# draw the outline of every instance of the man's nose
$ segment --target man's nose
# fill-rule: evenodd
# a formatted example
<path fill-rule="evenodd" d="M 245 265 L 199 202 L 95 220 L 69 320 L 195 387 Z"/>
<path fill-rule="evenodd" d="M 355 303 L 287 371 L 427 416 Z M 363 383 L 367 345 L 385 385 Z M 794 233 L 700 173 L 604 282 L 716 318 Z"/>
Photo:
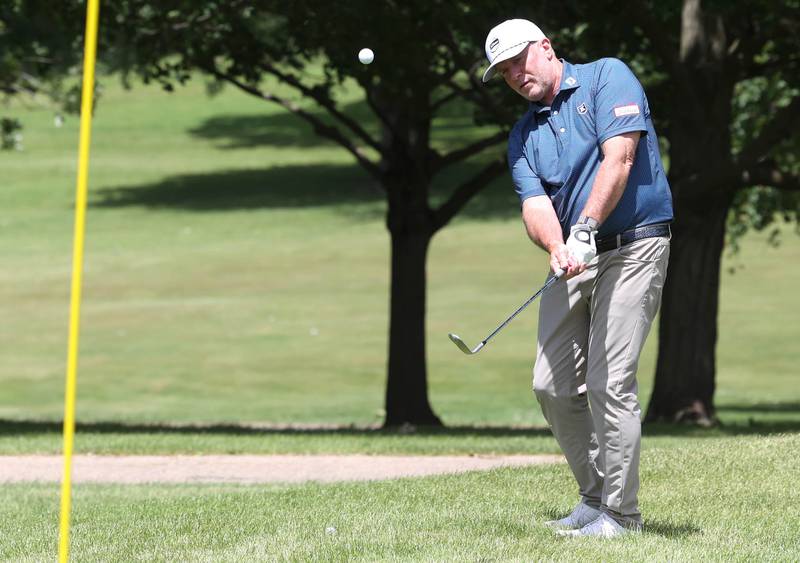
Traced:
<path fill-rule="evenodd" d="M 514 80 L 519 81 L 524 73 L 524 66 L 521 64 L 514 64 L 511 69 L 511 74 Z"/>

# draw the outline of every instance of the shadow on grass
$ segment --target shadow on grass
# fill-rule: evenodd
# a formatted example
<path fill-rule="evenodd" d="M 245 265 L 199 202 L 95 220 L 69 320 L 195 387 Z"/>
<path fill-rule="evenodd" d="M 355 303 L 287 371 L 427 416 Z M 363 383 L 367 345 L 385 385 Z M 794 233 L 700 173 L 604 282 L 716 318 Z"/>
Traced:
<path fill-rule="evenodd" d="M 91 202 L 97 207 L 142 206 L 200 211 L 287 207 L 292 208 L 355 204 L 371 204 L 385 199 L 381 189 L 367 173 L 356 164 L 338 166 L 309 162 L 303 165 L 274 167 L 260 170 L 226 170 L 202 174 L 189 174 L 169 177 L 157 183 L 138 186 L 115 186 L 100 190 Z M 297 149 L 297 154 L 303 154 L 318 146 L 338 147 L 336 143 L 318 135 L 304 120 L 288 112 L 216 115 L 187 131 L 190 136 L 214 142 L 220 150 L 281 147 Z M 436 120 L 434 130 L 437 148 L 445 152 L 460 148 L 488 135 L 487 131 L 474 125 L 469 104 L 457 100 L 449 105 L 445 116 Z M 519 204 L 507 176 L 480 193 L 465 210 L 464 216 L 475 218 L 519 216 Z M 473 160 L 449 167 L 436 177 L 430 189 L 432 205 L 437 206 L 459 185 L 479 172 L 485 164 Z M 379 139 L 378 120 L 363 99 L 342 105 L 340 109 L 369 132 L 375 139 Z M 504 154 L 504 144 L 487 149 L 485 156 Z M 310 111 L 326 121 L 326 113 L 313 106 Z M 377 211 L 370 214 L 382 216 L 384 204 Z"/>
<path fill-rule="evenodd" d="M 317 134 L 305 120 L 287 111 L 281 111 L 276 113 L 244 113 L 211 117 L 188 131 L 191 136 L 215 142 L 217 147 L 224 150 L 264 147 L 294 147 L 307 148 L 321 146 L 340 146 L 334 142 Z M 472 111 L 470 105 L 455 99 L 450 105 L 448 114 L 435 120 L 432 130 L 433 138 L 443 142 L 447 151 L 457 149 L 488 134 L 475 126 L 471 117 Z M 361 126 L 376 141 L 380 139 L 379 123 L 377 118 L 364 100 L 343 104 L 339 109 Z M 309 110 L 319 118 L 332 124 L 326 112 L 313 105 Z M 525 110 L 520 105 L 520 114 Z"/>
<path fill-rule="evenodd" d="M 780 403 L 764 403 L 742 404 L 734 404 L 717 406 L 717 412 L 724 412 L 728 411 L 732 412 L 742 412 L 746 413 L 753 412 L 768 412 L 772 413 L 779 412 L 797 412 L 800 416 L 800 402 L 784 402 Z"/>
<path fill-rule="evenodd" d="M 132 423 L 107 421 L 76 423 L 76 430 L 80 432 L 106 434 L 195 434 L 228 435 L 341 436 L 388 437 L 411 435 L 419 436 L 480 437 L 513 437 L 552 436 L 548 427 L 519 426 L 475 426 L 465 425 L 441 427 L 405 427 L 384 429 L 376 426 L 265 424 L 202 424 Z M 724 425 L 710 429 L 662 424 L 648 424 L 643 427 L 645 436 L 706 437 L 739 436 L 794 433 L 800 432 L 800 420 Z M 35 434 L 61 433 L 63 427 L 60 421 L 45 421 L 0 419 L 0 436 Z"/>
<path fill-rule="evenodd" d="M 653 534 L 671 538 L 680 538 L 696 534 L 702 531 L 700 528 L 692 524 L 686 523 L 677 523 L 655 520 L 647 518 L 644 523 L 643 532 L 647 534 Z"/>
<path fill-rule="evenodd" d="M 217 148 L 231 150 L 264 146 L 291 147 L 310 147 L 335 144 L 331 140 L 315 135 L 311 126 L 301 119 L 288 112 L 271 115 L 267 114 L 245 114 L 213 117 L 206 120 L 198 126 L 188 131 L 192 136 L 218 142 Z"/>
<path fill-rule="evenodd" d="M 331 206 L 373 205 L 384 200 L 383 194 L 373 180 L 355 166 L 311 165 L 307 166 L 281 166 L 258 170 L 234 170 L 211 173 L 182 175 L 170 177 L 158 183 L 135 186 L 112 187 L 98 190 L 92 204 L 96 207 L 115 207 L 138 206 L 153 208 L 173 208 L 194 211 L 208 211 L 265 208 L 301 208 Z"/>
<path fill-rule="evenodd" d="M 201 424 L 135 423 L 113 422 L 76 422 L 76 432 L 107 434 L 202 434 L 243 436 L 247 435 L 350 436 L 377 437 L 388 437 L 412 435 L 418 436 L 493 437 L 508 437 L 551 436 L 549 428 L 538 427 L 470 426 L 395 428 L 390 429 L 368 426 L 306 425 L 249 424 Z M 0 436 L 36 434 L 62 433 L 63 423 L 58 421 L 12 420 L 0 418 Z"/>
<path fill-rule="evenodd" d="M 218 116 L 210 117 L 196 127 L 187 130 L 191 136 L 216 142 L 222 150 L 273 146 L 278 147 L 293 147 L 338 146 L 335 142 L 316 134 L 310 124 L 301 118 L 287 111 L 274 113 L 254 113 Z M 378 137 L 376 119 L 363 100 L 345 105 L 342 110 L 368 131 L 374 139 Z M 311 111 L 323 120 L 327 119 L 324 111 Z"/>
<path fill-rule="evenodd" d="M 157 209 L 173 209 L 199 212 L 253 209 L 298 209 L 324 207 L 334 207 L 339 212 L 357 219 L 374 219 L 383 217 L 385 210 L 385 195 L 378 183 L 356 165 L 310 164 L 306 165 L 276 166 L 258 170 L 229 170 L 210 173 L 177 175 L 152 184 L 101 188 L 94 192 L 91 206 L 97 208 L 143 207 Z M 518 216 L 519 206 L 516 196 L 504 177 L 490 185 L 473 198 L 461 213 L 462 217 L 474 219 L 514 218 Z M 440 205 L 456 185 L 473 176 L 482 166 L 478 163 L 469 163 L 453 168 L 449 175 L 438 180 L 431 188 L 433 207 Z"/>
<path fill-rule="evenodd" d="M 800 432 L 800 420 L 762 421 L 752 419 L 745 421 L 726 422 L 711 428 L 704 428 L 690 425 L 657 423 L 648 423 L 643 425 L 642 429 L 645 436 L 667 436 L 696 438 L 709 437 L 738 436 L 780 434 Z"/>

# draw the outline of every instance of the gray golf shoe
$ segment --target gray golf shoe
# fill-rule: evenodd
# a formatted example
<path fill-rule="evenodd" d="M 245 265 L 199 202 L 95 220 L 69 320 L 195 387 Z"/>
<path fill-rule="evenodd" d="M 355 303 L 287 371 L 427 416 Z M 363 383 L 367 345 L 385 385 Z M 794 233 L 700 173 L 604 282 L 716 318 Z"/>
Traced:
<path fill-rule="evenodd" d="M 557 533 L 562 536 L 575 537 L 592 537 L 613 538 L 633 533 L 637 533 L 641 531 L 641 525 L 632 523 L 630 527 L 624 527 L 614 519 L 605 513 L 601 513 L 600 517 L 578 529 L 568 530 L 559 530 Z"/>
<path fill-rule="evenodd" d="M 559 530 L 578 530 L 597 519 L 604 513 L 599 510 L 580 502 L 569 515 L 564 518 L 557 520 L 544 522 L 546 526 Z"/>

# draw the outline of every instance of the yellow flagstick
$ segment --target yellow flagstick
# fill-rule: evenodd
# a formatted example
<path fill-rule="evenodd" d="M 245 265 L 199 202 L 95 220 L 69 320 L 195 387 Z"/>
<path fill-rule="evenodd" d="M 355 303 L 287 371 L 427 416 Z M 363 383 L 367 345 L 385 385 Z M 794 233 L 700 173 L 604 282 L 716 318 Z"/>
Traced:
<path fill-rule="evenodd" d="M 71 502 L 71 471 L 74 431 L 76 382 L 81 294 L 87 190 L 88 165 L 91 130 L 99 4 L 99 0 L 89 0 L 87 7 L 82 93 L 79 154 L 74 233 L 73 262 L 65 399 L 64 431 L 64 470 L 62 482 L 59 545 L 59 563 L 67 563 L 69 556 L 69 537 Z"/>

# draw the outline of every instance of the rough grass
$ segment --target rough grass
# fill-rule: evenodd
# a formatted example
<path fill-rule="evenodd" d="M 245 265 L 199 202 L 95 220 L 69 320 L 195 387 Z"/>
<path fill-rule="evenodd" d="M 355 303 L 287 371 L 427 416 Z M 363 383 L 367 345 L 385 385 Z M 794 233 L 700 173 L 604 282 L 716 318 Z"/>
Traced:
<path fill-rule="evenodd" d="M 645 518 L 645 533 L 619 540 L 579 540 L 558 538 L 540 523 L 568 511 L 577 498 L 567 466 L 546 466 L 387 482 L 296 486 L 115 486 L 83 485 L 76 487 L 74 500 L 73 557 L 80 561 L 270 561 L 279 560 L 432 561 L 494 560 L 635 561 L 790 561 L 800 556 L 800 543 L 796 531 L 800 510 L 795 488 L 798 435 L 688 440 L 681 449 L 649 448 L 643 458 L 641 505 Z M 0 557 L 17 561 L 53 560 L 55 553 L 57 486 L 15 485 L 0 489 L 0 528 L 4 533 Z"/>

